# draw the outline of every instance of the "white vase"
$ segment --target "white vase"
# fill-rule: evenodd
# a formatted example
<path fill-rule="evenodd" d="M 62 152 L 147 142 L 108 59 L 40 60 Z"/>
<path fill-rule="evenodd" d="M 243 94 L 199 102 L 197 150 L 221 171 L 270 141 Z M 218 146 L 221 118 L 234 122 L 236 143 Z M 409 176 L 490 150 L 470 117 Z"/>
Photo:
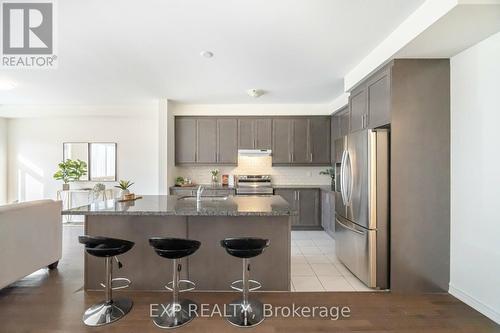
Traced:
<path fill-rule="evenodd" d="M 122 198 L 126 195 L 131 193 L 130 192 L 127 188 L 126 190 L 121 190 L 120 195 L 121 199 Z"/>

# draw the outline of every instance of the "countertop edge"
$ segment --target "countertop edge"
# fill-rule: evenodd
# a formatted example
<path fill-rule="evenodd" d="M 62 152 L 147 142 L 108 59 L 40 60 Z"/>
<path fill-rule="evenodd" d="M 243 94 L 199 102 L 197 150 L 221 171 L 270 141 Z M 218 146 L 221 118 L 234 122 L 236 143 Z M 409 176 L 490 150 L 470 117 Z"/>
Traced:
<path fill-rule="evenodd" d="M 297 216 L 299 212 L 280 212 L 270 213 L 248 212 L 238 212 L 232 213 L 230 212 L 226 213 L 216 212 L 212 213 L 208 212 L 192 213 L 193 212 L 183 213 L 153 212 L 149 212 L 145 213 L 141 212 L 129 212 L 131 213 L 123 212 L 83 212 L 67 211 L 63 211 L 60 215 L 67 215 L 90 216 L 180 216 L 191 217 L 202 216 L 223 217 L 227 216 L 232 217 L 242 217 L 249 216 L 272 217 L 281 216 L 285 217 L 290 216 Z"/>

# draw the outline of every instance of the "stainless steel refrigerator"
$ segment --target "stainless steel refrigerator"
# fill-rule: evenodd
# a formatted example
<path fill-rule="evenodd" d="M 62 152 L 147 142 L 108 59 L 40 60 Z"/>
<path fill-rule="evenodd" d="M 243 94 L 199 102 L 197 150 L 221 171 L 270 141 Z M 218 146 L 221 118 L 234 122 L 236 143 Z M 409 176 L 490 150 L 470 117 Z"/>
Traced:
<path fill-rule="evenodd" d="M 336 252 L 339 259 L 348 269 L 369 287 L 373 288 L 388 289 L 389 285 L 389 171 L 389 147 L 390 143 L 389 130 L 385 129 L 365 130 L 351 134 L 335 141 L 336 162 L 335 167 L 336 181 L 335 204 L 336 215 L 335 230 Z"/>

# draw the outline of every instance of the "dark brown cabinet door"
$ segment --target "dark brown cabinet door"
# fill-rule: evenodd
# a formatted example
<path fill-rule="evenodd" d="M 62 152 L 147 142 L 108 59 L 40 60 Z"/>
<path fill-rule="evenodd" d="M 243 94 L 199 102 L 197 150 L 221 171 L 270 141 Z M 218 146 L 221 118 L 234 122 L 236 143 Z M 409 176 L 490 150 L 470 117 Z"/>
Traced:
<path fill-rule="evenodd" d="M 295 189 L 275 189 L 274 193 L 275 195 L 279 195 L 285 199 L 293 209 L 298 209 L 296 200 L 297 198 L 297 194 Z M 297 216 L 293 216 L 292 219 L 292 226 L 297 226 L 299 221 L 298 216 Z"/>
<path fill-rule="evenodd" d="M 254 133 L 255 149 L 272 149 L 272 119 L 269 118 L 255 119 L 254 126 Z"/>
<path fill-rule="evenodd" d="M 330 143 L 331 137 L 330 127 L 331 127 L 330 117 L 314 117 L 309 119 L 309 139 L 310 163 L 317 165 L 331 165 L 331 147 Z"/>
<path fill-rule="evenodd" d="M 331 162 L 333 166 L 337 162 L 338 162 L 336 158 L 339 152 L 337 150 L 335 143 L 336 140 L 345 136 L 349 134 L 349 114 L 348 105 L 333 115 L 331 121 L 332 121 L 331 130 L 332 131 L 330 145 L 331 143 Z"/>
<path fill-rule="evenodd" d="M 255 140 L 254 137 L 254 125 L 255 121 L 251 118 L 239 118 L 238 121 L 238 149 L 254 149 Z"/>
<path fill-rule="evenodd" d="M 238 149 L 272 149 L 272 118 L 242 118 L 238 120 Z"/>
<path fill-rule="evenodd" d="M 177 164 L 196 163 L 196 119 L 192 118 L 181 118 L 177 117 L 175 120 L 175 163 Z"/>
<path fill-rule="evenodd" d="M 217 161 L 217 120 L 214 118 L 198 118 L 197 123 L 197 163 L 204 164 L 215 164 Z"/>
<path fill-rule="evenodd" d="M 311 159 L 310 160 L 309 145 L 309 119 L 303 118 L 293 119 L 292 122 L 293 129 L 292 140 L 292 163 L 299 164 L 305 164 L 310 163 Z"/>
<path fill-rule="evenodd" d="M 367 93 L 363 86 L 357 89 L 359 90 L 354 91 L 350 98 L 350 132 L 355 132 L 364 129 L 366 125 L 367 107 Z"/>
<path fill-rule="evenodd" d="M 340 116 L 339 117 L 340 129 L 339 128 L 340 133 L 340 137 L 343 137 L 348 135 L 349 133 L 349 127 L 350 129 L 349 123 L 350 119 L 348 110 L 345 111 L 338 115 Z"/>
<path fill-rule="evenodd" d="M 291 150 L 292 128 L 292 120 L 283 118 L 274 118 L 273 121 L 273 128 L 272 157 L 272 164 L 289 164 L 291 161 Z"/>
<path fill-rule="evenodd" d="M 331 213 L 331 209 L 329 193 L 325 191 L 321 191 L 321 224 L 324 230 L 327 231 L 330 229 Z"/>
<path fill-rule="evenodd" d="M 320 212 L 320 189 L 297 189 L 298 195 L 299 217 L 298 227 L 302 228 L 321 229 Z"/>
<path fill-rule="evenodd" d="M 332 142 L 339 137 L 340 137 L 340 117 L 337 112 L 336 114 L 332 115 L 331 118 L 331 130 Z"/>
<path fill-rule="evenodd" d="M 237 154 L 238 146 L 237 148 L 238 125 L 237 119 L 229 118 L 221 118 L 217 120 L 217 164 L 229 164 L 236 165 L 238 160 Z"/>
<path fill-rule="evenodd" d="M 335 147 L 334 143 L 339 134 L 339 128 L 335 115 L 331 115 L 331 130 L 330 149 L 331 165 L 333 166 L 335 163 Z"/>
<path fill-rule="evenodd" d="M 390 123 L 390 95 L 391 91 L 390 76 L 390 71 L 387 70 L 380 73 L 367 83 L 368 100 L 368 128 L 374 128 L 379 127 Z"/>
<path fill-rule="evenodd" d="M 335 203 L 335 192 L 329 192 L 328 194 L 329 198 L 330 210 L 330 225 L 328 229 L 331 236 L 334 237 L 335 237 L 335 210 L 336 212 Z"/>

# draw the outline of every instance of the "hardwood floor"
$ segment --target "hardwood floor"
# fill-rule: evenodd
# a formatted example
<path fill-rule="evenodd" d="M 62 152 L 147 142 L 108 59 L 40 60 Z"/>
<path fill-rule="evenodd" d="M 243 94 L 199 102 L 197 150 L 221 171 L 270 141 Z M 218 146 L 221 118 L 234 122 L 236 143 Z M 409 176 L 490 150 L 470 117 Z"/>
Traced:
<path fill-rule="evenodd" d="M 329 319 L 314 318 L 296 318 L 270 317 L 250 332 L 436 332 L 500 332 L 500 327 L 482 315 L 448 294 L 432 294 L 408 295 L 388 293 L 323 292 L 305 293 L 255 293 L 262 302 L 278 306 L 292 306 L 292 303 L 303 306 L 349 306 L 351 313 L 350 318 L 333 321 Z M 121 292 L 134 300 L 134 306 L 131 312 L 123 319 L 113 324 L 98 328 L 86 328 L 81 321 L 81 315 L 87 307 L 103 298 L 103 293 L 98 292 L 86 293 L 82 292 L 83 278 L 83 250 L 76 237 L 82 233 L 82 227 L 64 227 L 63 257 L 57 269 L 52 271 L 42 270 L 0 291 L 0 333 L 32 332 L 42 333 L 53 332 L 57 333 L 68 332 L 116 332 L 133 333 L 160 332 L 149 319 L 150 304 L 163 302 L 171 297 L 169 293 Z M 179 332 L 234 332 L 242 330 L 231 326 L 218 316 L 210 318 L 196 318 L 186 326 L 175 330 Z M 189 293 L 185 295 L 199 303 L 217 304 L 221 305 L 236 298 L 236 293 L 207 293 Z"/>

